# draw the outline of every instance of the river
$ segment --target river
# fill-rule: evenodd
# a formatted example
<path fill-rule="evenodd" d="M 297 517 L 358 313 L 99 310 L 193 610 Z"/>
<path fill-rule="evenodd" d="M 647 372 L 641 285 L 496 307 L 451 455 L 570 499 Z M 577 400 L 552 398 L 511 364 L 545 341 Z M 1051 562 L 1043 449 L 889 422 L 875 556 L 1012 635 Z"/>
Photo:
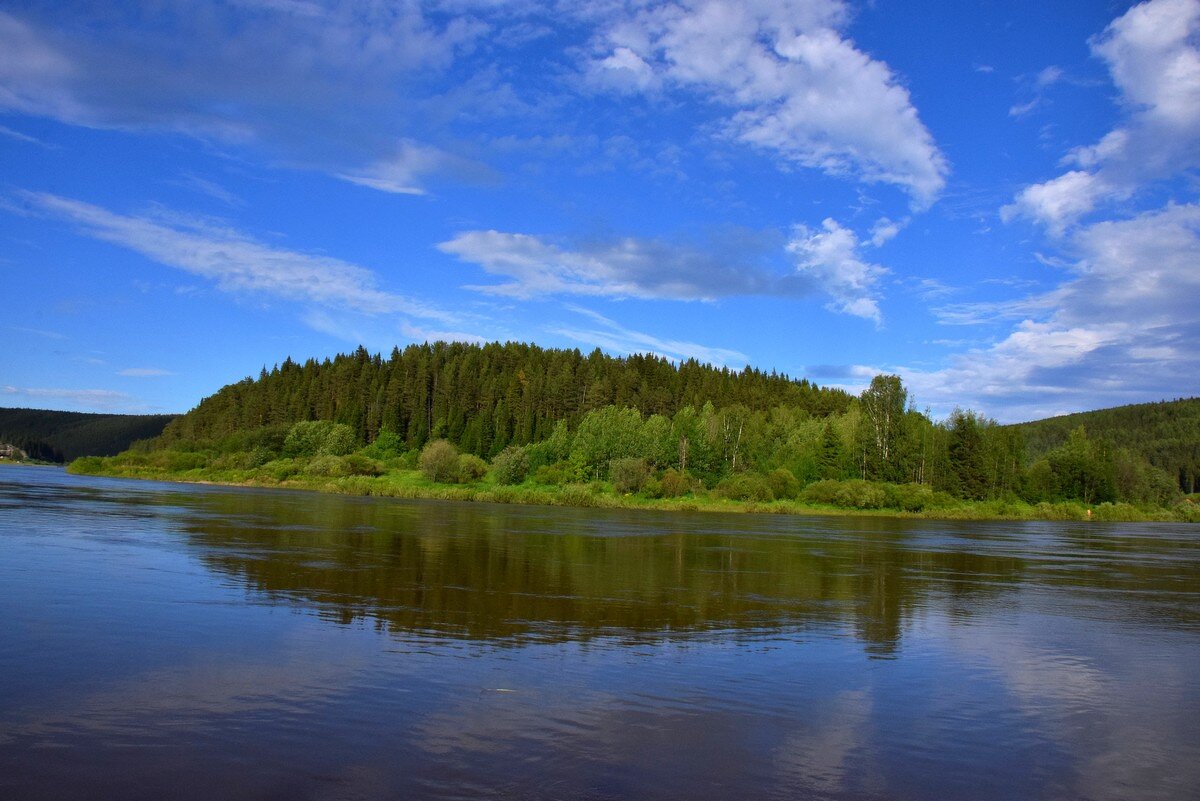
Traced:
<path fill-rule="evenodd" d="M 1200 799 L 1200 526 L 1181 524 L 980 522 L 668 513 L 391 500 L 71 476 L 55 468 L 0 468 L 0 799 L 481 799 Z"/>

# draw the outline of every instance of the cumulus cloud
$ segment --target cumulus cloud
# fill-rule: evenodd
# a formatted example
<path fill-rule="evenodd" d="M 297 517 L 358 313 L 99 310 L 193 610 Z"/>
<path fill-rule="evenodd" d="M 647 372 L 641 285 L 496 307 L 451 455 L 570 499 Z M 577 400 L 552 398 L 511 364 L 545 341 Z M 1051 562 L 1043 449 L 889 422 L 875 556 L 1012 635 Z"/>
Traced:
<path fill-rule="evenodd" d="M 40 212 L 70 221 L 85 235 L 128 248 L 156 262 L 214 281 L 223 291 L 260 293 L 288 300 L 312 303 L 371 314 L 402 313 L 424 318 L 450 320 L 454 317 L 432 306 L 379 289 L 373 272 L 339 259 L 287 250 L 258 242 L 236 231 L 178 218 L 164 221 L 145 217 L 121 215 L 98 206 L 50 194 L 23 192 L 18 196 Z"/>
<path fill-rule="evenodd" d="M 594 43 L 595 55 L 588 65 L 588 76 L 596 85 L 630 91 L 687 90 L 701 94 L 732 111 L 723 124 L 730 138 L 776 153 L 789 162 L 835 174 L 851 174 L 864 181 L 894 184 L 908 192 L 917 206 L 928 206 L 943 188 L 948 167 L 933 138 L 921 122 L 909 94 L 887 65 L 866 55 L 841 33 L 849 18 L 846 5 L 838 0 L 690 0 L 655 4 L 630 17 L 624 16 L 611 22 Z"/>
<path fill-rule="evenodd" d="M 1076 168 L 1046 182 L 1025 187 L 1001 213 L 1007 221 L 1019 216 L 1040 222 L 1058 235 L 1106 202 L 1127 199 L 1145 185 L 1200 165 L 1200 0 L 1149 0 L 1136 6 L 1110 24 L 1091 44 L 1092 53 L 1107 64 L 1124 112 L 1124 121 L 1093 145 L 1076 148 L 1063 161 Z"/>
<path fill-rule="evenodd" d="M 1100 222 L 1074 230 L 1069 243 L 1071 278 L 1056 289 L 1015 302 L 1009 311 L 1030 313 L 999 342 L 956 357 L 948 369 L 933 372 L 905 371 L 924 399 L 950 404 L 965 397 L 987 411 L 1003 408 L 1010 419 L 1025 419 L 1077 410 L 1200 393 L 1200 358 L 1192 345 L 1200 336 L 1200 269 L 1200 204 L 1186 204 L 1145 212 L 1130 219 Z"/>
<path fill-rule="evenodd" d="M 801 225 L 794 228 L 794 235 L 786 249 L 796 257 L 797 272 L 834 298 L 829 307 L 836 311 L 872 320 L 878 325 L 883 321 L 878 305 L 878 282 L 888 272 L 884 267 L 865 261 L 859 253 L 860 242 L 856 234 L 828 217 L 818 231 Z"/>

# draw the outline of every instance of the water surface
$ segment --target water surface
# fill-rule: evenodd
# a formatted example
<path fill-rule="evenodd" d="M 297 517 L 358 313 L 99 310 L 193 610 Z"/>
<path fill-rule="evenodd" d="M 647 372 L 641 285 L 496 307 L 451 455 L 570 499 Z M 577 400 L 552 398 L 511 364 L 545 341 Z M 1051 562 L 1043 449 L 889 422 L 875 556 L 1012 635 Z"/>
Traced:
<path fill-rule="evenodd" d="M 1184 799 L 1200 797 L 1200 527 L 1174 524 L 982 523 L 608 511 L 387 500 L 74 477 L 50 468 L 0 468 L 0 798 L 243 799 L 459 798 L 571 799 Z"/>

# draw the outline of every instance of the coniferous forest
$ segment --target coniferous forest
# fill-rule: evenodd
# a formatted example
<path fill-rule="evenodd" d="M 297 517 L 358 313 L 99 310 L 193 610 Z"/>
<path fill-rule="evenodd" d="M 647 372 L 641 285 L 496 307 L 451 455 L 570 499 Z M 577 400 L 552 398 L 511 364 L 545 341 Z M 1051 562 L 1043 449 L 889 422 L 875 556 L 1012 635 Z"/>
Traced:
<path fill-rule="evenodd" d="M 860 396 L 752 368 L 735 371 L 689 361 L 679 364 L 651 355 L 619 357 L 514 343 L 481 345 L 441 342 L 394 349 L 388 358 L 365 351 L 301 363 L 291 360 L 224 388 L 166 426 L 161 435 L 111 460 L 80 459 L 74 470 L 320 487 L 348 492 L 579 503 L 677 499 L 708 503 L 738 502 L 928 512 L 976 509 L 981 515 L 1072 516 L 1135 516 L 1136 510 L 1164 510 L 1191 520 L 1196 477 L 1200 400 L 1153 404 L 1005 427 L 969 410 L 956 410 L 943 422 L 915 409 L 900 377 L 880 374 Z"/>
<path fill-rule="evenodd" d="M 176 415 L 143 415 L 109 414 L 57 411 L 21 408 L 0 408 L 0 443 L 10 444 L 23 451 L 32 460 L 63 463 L 85 455 L 114 455 L 127 449 L 134 441 L 157 436 Z"/>

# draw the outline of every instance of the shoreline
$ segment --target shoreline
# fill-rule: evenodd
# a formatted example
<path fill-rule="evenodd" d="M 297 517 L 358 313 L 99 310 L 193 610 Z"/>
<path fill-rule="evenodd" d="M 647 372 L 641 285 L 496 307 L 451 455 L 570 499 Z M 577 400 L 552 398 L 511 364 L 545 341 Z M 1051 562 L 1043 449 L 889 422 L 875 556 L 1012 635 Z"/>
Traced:
<path fill-rule="evenodd" d="M 73 464 L 65 467 L 70 474 L 218 486 L 294 490 L 366 497 L 528 505 L 710 513 L 840 517 L 853 516 L 902 519 L 994 521 L 1157 522 L 1200 523 L 1200 510 L 1194 504 L 1189 507 L 1146 509 L 1123 503 L 1087 506 L 1074 502 L 1028 504 L 1022 501 L 964 501 L 954 506 L 930 508 L 914 511 L 891 508 L 860 508 L 810 504 L 795 500 L 754 501 L 717 498 L 693 494 L 672 498 L 650 498 L 633 494 L 622 495 L 595 485 L 571 484 L 557 486 L 532 484 L 500 485 L 481 481 L 470 484 L 433 484 L 414 471 L 391 471 L 380 476 L 294 477 L 281 480 L 244 475 L 244 471 L 187 470 L 177 472 L 132 465 L 120 469 L 72 470 Z"/>

